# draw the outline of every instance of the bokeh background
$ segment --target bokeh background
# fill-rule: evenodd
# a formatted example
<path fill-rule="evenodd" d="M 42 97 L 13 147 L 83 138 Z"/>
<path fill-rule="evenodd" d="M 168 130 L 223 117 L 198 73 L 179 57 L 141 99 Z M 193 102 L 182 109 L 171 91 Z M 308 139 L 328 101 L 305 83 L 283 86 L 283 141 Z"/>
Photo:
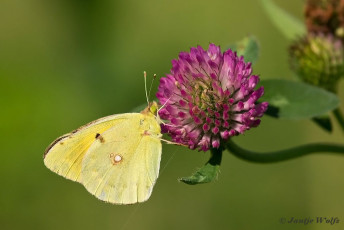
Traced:
<path fill-rule="evenodd" d="M 178 182 L 177 178 L 188 176 L 207 161 L 209 154 L 185 149 L 181 147 L 164 145 L 160 176 L 149 201 L 140 205 L 117 206 L 101 202 L 87 192 L 82 185 L 67 180 L 51 172 L 44 166 L 42 156 L 45 149 L 55 138 L 97 118 L 112 114 L 128 112 L 145 101 L 142 71 L 146 70 L 150 79 L 155 72 L 160 78 L 170 71 L 172 59 L 177 57 L 178 53 L 197 45 L 207 46 L 211 42 L 225 47 L 249 34 L 253 34 L 259 39 L 261 51 L 260 58 L 254 68 L 254 73 L 259 74 L 262 79 L 275 78 L 294 79 L 288 67 L 287 47 L 289 43 L 275 28 L 264 13 L 259 1 L 249 0 L 215 0 L 211 1 L 195 0 L 129 0 L 125 1 L 107 0 L 1 0 L 0 7 L 0 126 L 1 131 L 0 176 L 0 229 L 201 229 L 344 229 L 344 179 L 344 157 L 323 153 L 275 164 L 258 164 L 246 162 L 236 158 L 228 152 L 224 153 L 221 172 L 217 181 L 210 184 L 191 186 Z M 260 127 L 234 139 L 243 147 L 259 151 L 275 150 L 311 142 L 327 141 L 343 143 L 344 135 L 335 123 L 333 134 L 328 134 L 309 121 L 282 121 L 264 116 Z M 339 217 L 340 223 L 332 226 L 324 224 L 300 225 L 280 224 L 280 218 L 313 218 L 318 217 Z M 275 0 L 277 4 L 302 20 L 303 0 Z M 340 97 L 344 102 L 344 85 L 342 80 L 340 87 Z M 152 88 L 155 94 L 158 84 L 157 80 Z"/>

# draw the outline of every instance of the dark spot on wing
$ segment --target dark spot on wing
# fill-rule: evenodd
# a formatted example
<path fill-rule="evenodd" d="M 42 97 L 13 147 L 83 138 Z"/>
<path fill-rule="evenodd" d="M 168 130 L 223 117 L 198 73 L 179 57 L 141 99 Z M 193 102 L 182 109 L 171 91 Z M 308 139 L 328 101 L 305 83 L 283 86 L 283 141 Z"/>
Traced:
<path fill-rule="evenodd" d="M 95 137 L 97 139 L 102 143 L 106 142 L 105 141 L 105 138 L 104 140 L 103 136 L 100 135 L 102 134 L 97 133 Z"/>

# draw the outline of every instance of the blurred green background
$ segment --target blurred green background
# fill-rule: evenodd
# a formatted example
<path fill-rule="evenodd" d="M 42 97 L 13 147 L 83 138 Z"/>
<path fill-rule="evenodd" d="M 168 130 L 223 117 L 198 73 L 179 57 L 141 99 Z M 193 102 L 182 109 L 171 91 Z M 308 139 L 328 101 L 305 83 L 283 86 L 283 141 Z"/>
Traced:
<path fill-rule="evenodd" d="M 344 157 L 323 153 L 285 162 L 265 165 L 245 162 L 225 152 L 218 181 L 210 184 L 191 186 L 178 182 L 177 178 L 189 175 L 208 160 L 209 154 L 185 149 L 181 147 L 164 145 L 160 176 L 149 201 L 140 205 L 117 206 L 101 202 L 91 195 L 79 184 L 67 180 L 51 172 L 44 166 L 42 156 L 45 149 L 55 138 L 99 117 L 130 111 L 136 106 L 145 102 L 143 78 L 143 69 L 151 76 L 155 72 L 160 78 L 170 71 L 172 59 L 181 51 L 188 51 L 190 47 L 198 45 L 206 46 L 211 42 L 225 47 L 249 34 L 253 34 L 259 39 L 261 47 L 260 58 L 254 68 L 254 73 L 259 74 L 262 79 L 273 78 L 292 79 L 288 65 L 287 47 L 289 43 L 275 28 L 264 13 L 259 1 L 249 0 L 215 0 L 211 1 L 189 0 L 144 0 L 111 1 L 89 0 L 2 0 L 0 4 L 0 115 L 1 119 L 0 190 L 0 229 L 266 229 L 344 229 L 344 179 Z M 280 121 L 264 116 L 260 127 L 234 139 L 242 146 L 256 151 L 274 150 L 306 143 L 322 141 L 343 142 L 344 134 L 335 126 L 333 135 L 326 133 L 309 121 Z M 331 226 L 327 224 L 297 225 L 279 224 L 280 218 L 303 217 L 339 217 L 341 223 Z M 293 0 L 288 1 L 276 0 L 277 4 L 302 20 L 303 1 Z M 344 101 L 343 80 L 340 86 L 340 97 Z M 155 94 L 158 84 L 157 80 L 152 88 Z"/>

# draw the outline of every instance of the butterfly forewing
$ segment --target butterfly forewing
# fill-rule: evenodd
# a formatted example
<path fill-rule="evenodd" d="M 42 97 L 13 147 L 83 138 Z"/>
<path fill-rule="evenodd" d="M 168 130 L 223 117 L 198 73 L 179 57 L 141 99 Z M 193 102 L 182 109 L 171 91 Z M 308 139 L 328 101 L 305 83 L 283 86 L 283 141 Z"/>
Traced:
<path fill-rule="evenodd" d="M 68 179 L 75 181 L 79 181 L 79 177 L 81 172 L 81 163 L 87 151 L 92 144 L 92 143 L 102 141 L 95 136 L 102 133 L 124 120 L 130 119 L 133 114 L 121 114 L 119 115 L 114 115 L 102 118 L 92 122 L 78 129 L 55 140 L 47 149 L 44 155 L 44 162 L 47 167 L 54 172 Z"/>

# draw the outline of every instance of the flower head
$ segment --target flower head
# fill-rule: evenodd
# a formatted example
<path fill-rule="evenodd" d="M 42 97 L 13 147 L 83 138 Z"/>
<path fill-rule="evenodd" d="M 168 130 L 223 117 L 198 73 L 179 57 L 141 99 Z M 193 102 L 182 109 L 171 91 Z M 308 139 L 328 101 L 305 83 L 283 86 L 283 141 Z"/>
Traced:
<path fill-rule="evenodd" d="M 173 59 L 171 73 L 165 77 L 161 78 L 157 96 L 163 108 L 158 112 L 161 118 L 169 122 L 162 126 L 162 131 L 170 134 L 173 141 L 187 145 L 192 149 L 198 148 L 206 152 L 210 148 L 219 148 L 222 142 L 233 136 L 244 132 L 252 127 L 258 126 L 260 122 L 258 118 L 262 116 L 267 109 L 268 103 L 264 102 L 259 104 L 255 103 L 263 95 L 264 91 L 263 87 L 254 90 L 259 80 L 258 76 L 252 74 L 251 63 L 245 63 L 243 57 L 237 57 L 237 54 L 230 49 L 222 54 L 219 47 L 211 43 L 207 51 L 201 47 L 191 48 L 190 52 L 180 52 L 178 61 Z"/>
<path fill-rule="evenodd" d="M 335 92 L 337 83 L 344 74 L 344 51 L 342 41 L 330 34 L 329 35 L 319 34 L 310 34 L 296 41 L 289 47 L 290 57 L 290 61 L 291 67 L 303 81 L 323 88 Z"/>

